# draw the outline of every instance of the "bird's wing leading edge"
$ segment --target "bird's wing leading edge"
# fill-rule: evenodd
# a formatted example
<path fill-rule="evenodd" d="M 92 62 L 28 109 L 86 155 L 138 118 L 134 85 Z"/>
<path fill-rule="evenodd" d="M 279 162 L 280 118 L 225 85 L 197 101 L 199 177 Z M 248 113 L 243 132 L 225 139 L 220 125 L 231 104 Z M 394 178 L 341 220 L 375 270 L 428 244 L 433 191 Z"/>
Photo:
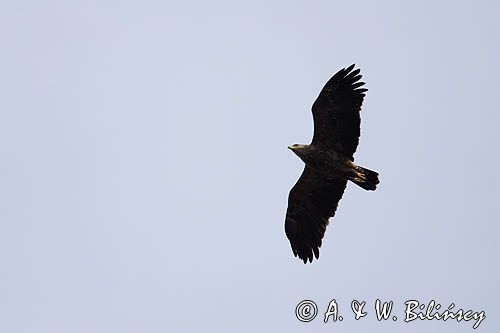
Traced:
<path fill-rule="evenodd" d="M 360 131 L 360 111 L 364 96 L 367 89 L 361 88 L 365 83 L 359 81 L 361 77 L 359 69 L 354 70 L 354 64 L 346 68 L 342 69 L 335 74 L 325 85 L 312 107 L 314 122 L 314 134 L 312 143 L 319 146 L 323 146 L 335 148 L 340 148 L 344 154 L 352 160 L 359 141 Z"/>
<path fill-rule="evenodd" d="M 301 176 L 289 193 L 288 204 L 285 223 L 285 231 L 291 245 L 293 253 L 305 262 L 312 262 L 314 256 L 319 259 L 319 251 L 329 218 L 334 216 L 339 200 L 341 199 L 347 183 L 345 180 L 328 180 L 310 168 L 306 166 Z"/>

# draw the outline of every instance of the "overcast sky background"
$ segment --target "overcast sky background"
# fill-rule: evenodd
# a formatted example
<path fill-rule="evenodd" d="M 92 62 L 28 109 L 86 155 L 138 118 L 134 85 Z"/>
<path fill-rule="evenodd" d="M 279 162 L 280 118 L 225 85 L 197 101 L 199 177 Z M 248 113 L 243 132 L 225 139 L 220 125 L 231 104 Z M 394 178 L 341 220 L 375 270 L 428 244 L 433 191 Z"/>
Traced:
<path fill-rule="evenodd" d="M 472 332 L 473 322 L 435 321 L 403 322 L 405 300 L 416 300 L 487 312 L 477 332 L 499 332 L 499 235 L 500 159 L 498 155 L 500 116 L 500 5 L 495 1 L 258 1 L 246 2 L 224 1 L 4 1 L 0 6 L 0 221 L 0 332 L 334 332 Z M 380 172 L 381 183 L 376 192 L 367 192 L 350 184 L 326 233 L 319 261 L 306 265 L 294 257 L 283 229 L 288 193 L 303 169 L 303 163 L 285 147 L 292 143 L 309 143 L 313 131 L 310 107 L 326 81 L 341 67 L 357 63 L 369 88 L 363 107 L 361 142 L 355 157 L 358 164 Z M 317 318 L 308 324 L 295 319 L 295 306 L 303 299 L 315 300 L 320 310 Z M 375 299 L 392 300 L 397 321 L 378 322 L 373 311 Z M 324 324 L 321 319 L 330 299 L 337 299 L 344 321 Z M 350 309 L 351 300 L 367 301 L 368 316 L 356 322 Z"/>

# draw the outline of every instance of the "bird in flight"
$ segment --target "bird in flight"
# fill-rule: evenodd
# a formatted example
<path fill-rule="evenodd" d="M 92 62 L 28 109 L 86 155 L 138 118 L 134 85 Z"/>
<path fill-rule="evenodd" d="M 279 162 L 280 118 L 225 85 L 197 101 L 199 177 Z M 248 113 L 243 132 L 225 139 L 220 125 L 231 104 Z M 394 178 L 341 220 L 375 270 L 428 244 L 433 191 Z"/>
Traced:
<path fill-rule="evenodd" d="M 366 190 L 374 191 L 379 182 L 378 173 L 355 164 L 353 155 L 358 145 L 360 133 L 360 116 L 361 106 L 367 89 L 361 87 L 366 83 L 358 81 L 361 80 L 360 69 L 353 70 L 354 64 L 346 68 L 341 69 L 326 83 L 312 107 L 314 130 L 312 141 L 309 145 L 303 144 L 295 144 L 288 147 L 305 163 L 305 167 L 299 179 L 289 193 L 288 204 L 285 221 L 285 233 L 290 242 L 293 253 L 305 263 L 312 262 L 313 256 L 319 259 L 319 250 L 330 217 L 334 216 L 339 201 L 342 196 L 349 180 Z"/>

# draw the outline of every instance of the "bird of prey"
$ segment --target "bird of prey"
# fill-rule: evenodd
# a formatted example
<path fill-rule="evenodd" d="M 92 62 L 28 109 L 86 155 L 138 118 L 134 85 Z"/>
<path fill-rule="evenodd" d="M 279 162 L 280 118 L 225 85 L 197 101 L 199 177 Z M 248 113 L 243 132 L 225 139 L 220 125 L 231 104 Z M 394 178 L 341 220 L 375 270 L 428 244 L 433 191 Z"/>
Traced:
<path fill-rule="evenodd" d="M 285 233 L 290 242 L 293 253 L 306 263 L 313 261 L 313 255 L 318 259 L 323 237 L 330 218 L 334 216 L 337 207 L 349 180 L 366 190 L 375 190 L 379 181 L 377 172 L 359 166 L 353 163 L 353 155 L 357 148 L 360 134 L 360 110 L 367 89 L 361 88 L 365 83 L 359 81 L 361 77 L 359 69 L 354 70 L 354 64 L 349 67 L 341 69 L 326 83 L 312 107 L 314 130 L 312 141 L 309 145 L 303 144 L 295 144 L 288 147 L 305 163 L 305 167 L 299 179 L 289 193 L 285 224 Z"/>

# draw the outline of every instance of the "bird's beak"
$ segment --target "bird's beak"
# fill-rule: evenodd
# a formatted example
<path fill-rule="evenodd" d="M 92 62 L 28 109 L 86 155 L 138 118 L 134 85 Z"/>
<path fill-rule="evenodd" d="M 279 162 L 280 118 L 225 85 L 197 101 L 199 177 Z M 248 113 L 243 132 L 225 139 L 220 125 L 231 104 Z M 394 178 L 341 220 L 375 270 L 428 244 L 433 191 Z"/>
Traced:
<path fill-rule="evenodd" d="M 293 151 L 294 148 L 292 146 L 288 146 L 288 150 L 289 149 Z"/>

